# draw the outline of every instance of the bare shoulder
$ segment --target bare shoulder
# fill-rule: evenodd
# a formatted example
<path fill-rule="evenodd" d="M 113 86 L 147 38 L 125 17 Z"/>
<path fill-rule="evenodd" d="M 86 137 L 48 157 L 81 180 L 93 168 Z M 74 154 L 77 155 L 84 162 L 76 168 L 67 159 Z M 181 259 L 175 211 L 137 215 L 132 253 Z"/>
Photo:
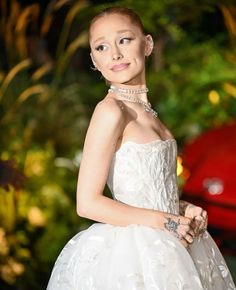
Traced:
<path fill-rule="evenodd" d="M 97 104 L 94 110 L 93 114 L 92 119 L 101 120 L 102 120 L 109 123 L 107 123 L 108 126 L 110 122 L 114 124 L 115 123 L 119 123 L 120 125 L 125 124 L 126 118 L 126 111 L 124 105 L 118 100 L 113 99 L 115 98 L 105 98 Z"/>
<path fill-rule="evenodd" d="M 85 139 L 85 148 L 89 148 L 90 153 L 92 149 L 95 145 L 95 152 L 99 148 L 107 153 L 110 149 L 112 153 L 119 138 L 123 135 L 124 130 L 126 126 L 126 118 L 124 112 L 117 101 L 111 98 L 105 98 L 97 104 L 92 115 Z"/>

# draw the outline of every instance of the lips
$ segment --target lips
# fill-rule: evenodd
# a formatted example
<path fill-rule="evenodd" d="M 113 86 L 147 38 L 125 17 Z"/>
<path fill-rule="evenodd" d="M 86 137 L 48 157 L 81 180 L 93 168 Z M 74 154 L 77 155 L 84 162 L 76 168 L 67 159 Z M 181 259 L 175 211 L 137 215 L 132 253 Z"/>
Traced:
<path fill-rule="evenodd" d="M 125 69 L 129 66 L 129 63 L 120 63 L 122 64 L 115 65 L 110 69 L 115 72 L 121 71 Z"/>

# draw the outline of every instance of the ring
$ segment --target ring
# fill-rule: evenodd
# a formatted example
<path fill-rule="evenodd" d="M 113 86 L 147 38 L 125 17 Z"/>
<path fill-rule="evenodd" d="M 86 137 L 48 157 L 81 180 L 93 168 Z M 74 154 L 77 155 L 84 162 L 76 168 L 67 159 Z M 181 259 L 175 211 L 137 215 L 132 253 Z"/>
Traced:
<path fill-rule="evenodd" d="M 200 228 L 199 234 L 201 234 L 205 232 L 206 230 L 206 228 L 202 228 L 201 230 Z"/>

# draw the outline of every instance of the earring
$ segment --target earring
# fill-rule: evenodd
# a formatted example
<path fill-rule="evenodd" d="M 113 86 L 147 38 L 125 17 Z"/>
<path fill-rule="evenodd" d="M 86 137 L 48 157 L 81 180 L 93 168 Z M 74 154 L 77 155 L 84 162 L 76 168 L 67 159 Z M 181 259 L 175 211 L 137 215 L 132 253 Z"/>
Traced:
<path fill-rule="evenodd" d="M 89 67 L 94 71 L 98 70 L 96 64 L 96 63 L 93 58 L 91 53 L 90 52 L 91 59 L 93 64 L 94 65 Z"/>
<path fill-rule="evenodd" d="M 90 66 L 90 67 L 93 71 L 97 71 L 98 70 L 96 66 L 94 65 L 95 66 Z"/>

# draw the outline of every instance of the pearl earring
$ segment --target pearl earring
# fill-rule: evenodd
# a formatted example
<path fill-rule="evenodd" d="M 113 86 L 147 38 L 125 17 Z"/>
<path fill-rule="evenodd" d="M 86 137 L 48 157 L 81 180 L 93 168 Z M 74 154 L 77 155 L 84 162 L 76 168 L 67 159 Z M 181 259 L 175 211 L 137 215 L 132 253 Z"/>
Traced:
<path fill-rule="evenodd" d="M 90 66 L 90 67 L 93 71 L 97 71 L 98 70 L 96 66 L 94 65 L 95 66 Z"/>
<path fill-rule="evenodd" d="M 96 66 L 96 62 L 93 61 L 93 65 L 95 66 L 90 66 L 90 68 L 94 71 L 98 70 Z"/>

